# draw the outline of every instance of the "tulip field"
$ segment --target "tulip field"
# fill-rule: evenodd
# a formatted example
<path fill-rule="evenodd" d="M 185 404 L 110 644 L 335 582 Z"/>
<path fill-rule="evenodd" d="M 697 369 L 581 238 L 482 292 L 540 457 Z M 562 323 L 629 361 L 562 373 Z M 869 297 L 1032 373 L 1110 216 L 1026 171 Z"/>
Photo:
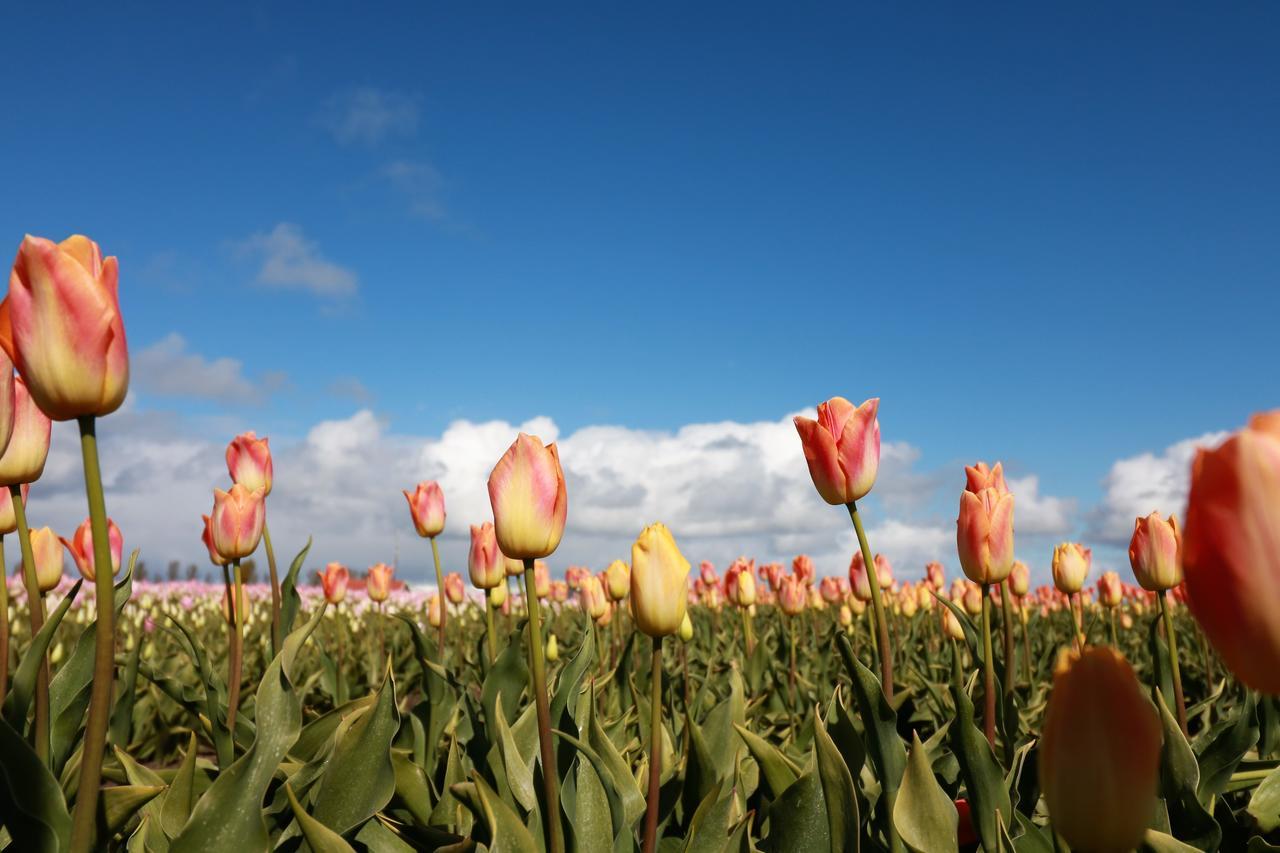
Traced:
<path fill-rule="evenodd" d="M 839 573 L 821 575 L 807 556 L 716 565 L 681 551 L 680 532 L 654 521 L 608 566 L 578 566 L 560 542 L 573 512 L 557 446 L 519 433 L 489 475 L 490 518 L 452 519 L 435 481 L 405 491 L 404 527 L 430 543 L 435 573 L 429 584 L 404 584 L 386 562 L 353 571 L 302 542 L 272 542 L 267 510 L 276 472 L 268 440 L 246 431 L 227 446 L 227 481 L 209 484 L 210 504 L 192 511 L 192 544 L 208 556 L 217 581 L 149 583 L 136 571 L 142 550 L 112 521 L 96 443 L 128 391 L 128 359 L 115 262 L 84 236 L 57 242 L 28 236 L 19 249 L 0 319 L 0 565 L 19 567 L 0 587 L 0 850 L 25 851 L 670 851 L 1082 851 L 1280 850 L 1280 411 L 1261 415 L 1193 461 L 1186 508 L 1155 507 L 1134 522 L 1126 572 L 1096 572 L 1089 543 L 1063 542 L 1049 554 L 1026 556 L 1015 545 L 1017 497 L 998 462 L 958 469 L 955 558 L 913 567 L 896 563 L 866 535 L 880 458 L 879 400 L 830 399 L 794 425 L 816 492 L 849 523 L 858 544 Z M 39 489 L 54 419 L 79 424 L 87 518 L 59 536 L 27 512 L 28 493 Z M 442 565 L 437 541 L 447 524 L 471 526 L 466 570 Z M 1022 556 L 1051 568 L 1052 583 L 1035 584 Z M 248 559 L 267 571 L 245 578 Z"/>

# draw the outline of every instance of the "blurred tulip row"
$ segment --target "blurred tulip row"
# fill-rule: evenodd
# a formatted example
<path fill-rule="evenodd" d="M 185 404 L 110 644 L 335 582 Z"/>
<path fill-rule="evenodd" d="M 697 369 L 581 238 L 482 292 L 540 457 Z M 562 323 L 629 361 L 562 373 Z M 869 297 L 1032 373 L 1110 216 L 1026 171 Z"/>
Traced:
<path fill-rule="evenodd" d="M 0 850 L 138 850 L 851 851 L 1280 850 L 1280 571 L 1280 411 L 1258 415 L 1219 445 L 1196 454 L 1182 524 L 1162 506 L 1135 520 L 1125 573 L 1095 572 L 1088 543 L 1063 542 L 1046 555 L 1053 581 L 1036 587 L 1015 543 L 1016 501 L 999 462 L 957 470 L 956 570 L 937 562 L 906 569 L 872 547 L 860 503 L 875 490 L 880 454 L 880 400 L 829 399 L 794 424 L 817 494 L 847 513 L 856 543 L 846 575 L 819 577 L 812 559 L 690 566 L 673 531 L 655 520 L 608 566 L 554 565 L 570 510 L 558 447 L 521 433 L 489 474 L 492 518 L 471 519 L 467 569 L 444 566 L 436 542 L 447 527 L 446 494 L 432 481 L 404 490 L 410 525 L 431 548 L 434 584 L 412 588 L 384 561 L 356 571 L 303 547 L 278 565 L 267 514 L 275 473 L 268 439 L 246 431 L 227 445 L 227 484 L 211 484 L 210 511 L 192 524 L 222 582 L 149 584 L 134 575 L 139 553 L 108 515 L 96 435 L 127 394 L 128 357 L 117 294 L 118 263 L 79 235 L 58 243 L 30 236 L 21 243 L 0 314 L 0 562 L 16 539 L 18 572 L 0 586 Z M 42 474 L 54 419 L 79 423 L 88 518 L 65 539 L 26 515 L 26 500 Z M 264 556 L 264 583 L 246 577 L 246 560 Z"/>

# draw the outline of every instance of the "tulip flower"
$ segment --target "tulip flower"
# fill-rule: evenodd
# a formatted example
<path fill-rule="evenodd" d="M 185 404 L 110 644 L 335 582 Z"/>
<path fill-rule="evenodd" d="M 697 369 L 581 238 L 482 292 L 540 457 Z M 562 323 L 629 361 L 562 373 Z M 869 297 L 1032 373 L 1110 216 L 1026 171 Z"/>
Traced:
<path fill-rule="evenodd" d="M 944 627 L 946 635 L 954 640 L 960 641 L 964 641 L 965 637 L 963 627 L 953 611 L 948 608 L 943 611 Z"/>
<path fill-rule="evenodd" d="M 556 662 L 559 657 L 558 645 L 556 635 L 553 633 L 548 636 L 545 653 L 546 660 L 550 662 Z"/>
<path fill-rule="evenodd" d="M 1030 573 L 1026 564 L 1021 561 L 1015 561 L 1011 569 L 1009 577 L 1010 591 L 1016 597 L 1021 598 L 1027 595 L 1029 591 Z"/>
<path fill-rule="evenodd" d="M 583 611 L 593 620 L 599 619 L 608 609 L 608 601 L 605 596 L 605 592 L 600 579 L 594 576 L 587 576 L 582 580 L 579 590 L 580 603 Z"/>
<path fill-rule="evenodd" d="M 248 431 L 234 438 L 226 450 L 226 461 L 229 473 L 233 482 L 242 485 L 250 491 L 262 490 L 264 497 L 270 494 L 273 481 L 273 465 L 267 437 L 259 439 L 253 431 Z"/>
<path fill-rule="evenodd" d="M 1040 784 L 1054 827 L 1073 849 L 1106 853 L 1132 850 L 1140 845 L 1154 812 L 1160 763 L 1161 727 L 1155 710 L 1139 684 L 1130 665 L 1117 650 L 1097 645 L 1078 654 L 1064 649 L 1055 668 L 1054 683 L 1045 714 L 1039 750 Z"/>
<path fill-rule="evenodd" d="M 34 556 L 39 593 L 43 594 L 56 588 L 63 575 L 64 561 L 62 546 L 59 539 L 50 528 L 46 527 L 30 531 L 31 546 Z"/>
<path fill-rule="evenodd" d="M 551 579 L 548 565 L 542 560 L 536 560 L 534 564 L 534 593 L 539 600 L 545 599 L 550 595 L 551 587 Z"/>
<path fill-rule="evenodd" d="M 384 563 L 376 563 L 367 569 L 366 580 L 366 589 L 369 599 L 381 605 L 389 596 L 395 569 Z"/>
<path fill-rule="evenodd" d="M 492 621 L 492 611 L 495 609 L 502 609 L 508 602 L 508 591 L 506 583 L 502 583 L 486 591 L 486 595 L 488 600 L 489 620 Z"/>
<path fill-rule="evenodd" d="M 491 590 L 503 584 L 505 573 L 504 558 L 498 547 L 493 525 L 489 521 L 479 525 L 470 525 L 471 543 L 468 558 L 468 569 L 471 582 L 478 589 Z"/>
<path fill-rule="evenodd" d="M 320 576 L 324 597 L 329 604 L 338 605 L 345 599 L 348 587 L 350 575 L 346 566 L 337 562 L 329 562 Z"/>
<path fill-rule="evenodd" d="M 1218 448 L 1198 450 L 1192 466 L 1182 553 L 1189 608 L 1226 665 L 1245 685 L 1269 694 L 1280 693 L 1280 587 L 1280 471 L 1280 409 L 1253 416 L 1246 427 L 1228 438 Z"/>
<path fill-rule="evenodd" d="M 224 588 L 221 603 L 222 614 L 228 625 L 235 626 L 237 621 L 237 615 L 242 625 L 250 621 L 252 614 L 252 605 L 251 598 L 242 586 L 238 591 Z M 232 594 L 236 594 L 237 607 L 234 611 L 230 604 Z"/>
<path fill-rule="evenodd" d="M 626 597 L 630 589 L 630 567 L 623 560 L 614 560 L 607 568 L 605 572 L 607 582 L 605 587 L 611 601 L 620 601 Z"/>
<path fill-rule="evenodd" d="M 822 578 L 819 584 L 819 591 L 821 596 L 827 603 L 834 604 L 841 601 L 843 597 L 838 578 L 831 576 L 827 576 Z"/>
<path fill-rule="evenodd" d="M 1097 584 L 1099 603 L 1108 609 L 1117 607 L 1122 603 L 1123 593 L 1120 579 L 1117 573 L 1113 571 L 1103 572 Z"/>
<path fill-rule="evenodd" d="M 203 543 L 207 548 L 210 560 L 215 566 L 222 567 L 227 565 L 228 561 L 221 556 L 214 543 L 213 537 L 212 520 L 210 515 L 202 515 L 203 527 L 201 539 Z"/>
<path fill-rule="evenodd" d="M 876 479 L 880 454 L 880 431 L 877 416 L 879 398 L 873 398 L 856 407 L 845 398 L 835 397 L 818 406 L 818 420 L 797 416 L 794 420 L 813 482 L 821 497 L 831 505 L 849 504 L 861 499 L 870 491 Z"/>
<path fill-rule="evenodd" d="M 0 458 L 0 485 L 11 487 L 35 482 L 42 475 L 50 446 L 51 430 L 51 419 L 39 408 L 22 379 L 18 377 L 13 380 L 13 417 L 10 438 Z"/>
<path fill-rule="evenodd" d="M 488 485 L 499 546 L 506 556 L 524 560 L 546 557 L 555 551 L 562 537 L 567 513 L 567 497 L 564 477 L 555 443 L 545 446 L 537 437 L 521 433 L 495 466 L 490 476 Z"/>
<path fill-rule="evenodd" d="M 0 344 L 29 387 L 38 407 L 54 420 L 70 420 L 86 416 L 104 416 L 116 410 L 125 400 L 129 375 L 127 345 L 118 300 L 118 265 L 115 257 L 102 258 L 98 244 L 78 234 L 60 243 L 27 235 L 19 249 L 9 281 L 9 293 L 0 305 Z"/>
<path fill-rule="evenodd" d="M 816 574 L 816 570 L 812 560 L 808 555 L 802 554 L 794 558 L 792 564 L 792 572 L 799 581 L 806 585 L 810 585 L 814 582 Z"/>
<path fill-rule="evenodd" d="M 443 614 L 442 600 L 440 595 L 432 594 L 428 601 L 428 623 L 430 627 L 438 629 L 442 623 L 442 612 Z"/>
<path fill-rule="evenodd" d="M 437 482 L 431 481 L 419 482 L 413 493 L 406 490 L 402 491 L 409 505 L 412 519 L 419 536 L 427 539 L 437 536 L 444 531 L 446 515 L 443 492 Z"/>
<path fill-rule="evenodd" d="M 261 538 L 265 515 L 264 494 L 260 491 L 250 491 L 242 485 L 234 484 L 228 492 L 214 488 L 214 504 L 210 519 L 211 538 L 218 554 L 226 561 L 237 561 L 251 555 L 257 548 Z"/>
<path fill-rule="evenodd" d="M 75 531 L 71 540 L 60 538 L 61 542 L 71 554 L 80 574 L 89 582 L 94 582 L 96 576 L 93 544 L 90 519 L 86 519 Z M 111 562 L 111 572 L 113 576 L 118 575 L 120 569 L 123 549 L 123 540 L 121 532 L 113 520 L 108 519 L 108 528 Z"/>
<path fill-rule="evenodd" d="M 13 364 L 6 353 L 0 348 L 0 455 L 6 449 L 13 432 L 14 425 L 16 401 L 15 396 L 15 377 Z"/>
<path fill-rule="evenodd" d="M 712 563 L 704 560 L 700 564 L 700 577 L 704 584 L 708 586 L 714 586 L 719 583 L 719 579 Z"/>
<path fill-rule="evenodd" d="M 461 604 L 465 598 L 465 587 L 464 582 L 460 574 L 456 572 L 450 572 L 445 576 L 443 592 L 447 601 L 455 606 Z"/>
<path fill-rule="evenodd" d="M 1129 547 L 1129 558 L 1135 577 L 1145 590 L 1162 591 L 1178 586 L 1183 581 L 1183 570 L 1181 562 L 1181 538 L 1176 520 L 1173 516 L 1163 520 L 1159 512 L 1154 512 L 1146 517 L 1137 517 Z"/>
<path fill-rule="evenodd" d="M 1068 595 L 1080 592 L 1089 573 L 1091 560 L 1091 550 L 1076 543 L 1064 542 L 1055 547 L 1052 558 L 1052 570 L 1055 586 L 1062 592 Z"/>
<path fill-rule="evenodd" d="M 660 637 L 672 634 L 678 630 L 686 608 L 686 586 L 690 565 L 680 552 L 668 528 L 657 522 L 643 530 L 632 547 L 631 594 L 633 610 L 638 628 L 651 637 Z"/>
<path fill-rule="evenodd" d="M 941 591 L 945 586 L 945 570 L 943 566 L 940 562 L 932 561 L 926 565 L 926 578 L 936 591 Z"/>
<path fill-rule="evenodd" d="M 1002 494 L 995 488 L 988 487 L 976 493 L 967 490 L 962 493 L 957 528 L 957 545 L 960 562 L 965 575 L 975 583 L 987 585 L 1000 583 L 1008 576 L 1014 562 L 1014 532 L 1013 525 L 1014 497 L 1006 491 Z"/>
<path fill-rule="evenodd" d="M 15 532 L 18 525 L 13 498 L 7 488 L 0 488 L 0 536 Z M 31 485 L 23 483 L 20 487 L 20 500 L 25 504 Z M 0 573 L 3 573 L 3 561 L 0 559 Z"/>
<path fill-rule="evenodd" d="M 504 560 L 505 572 L 507 577 L 523 577 L 524 573 L 524 564 L 522 560 L 503 556 Z M 495 542 L 496 540 L 496 529 L 495 531 Z"/>
<path fill-rule="evenodd" d="M 1005 481 L 1001 462 L 996 462 L 994 467 L 988 468 L 985 462 L 979 462 L 972 466 L 966 466 L 967 491 L 978 493 L 988 488 L 994 489 L 999 496 L 1010 494 Z"/>
<path fill-rule="evenodd" d="M 853 615 L 850 608 L 847 604 L 841 606 L 838 615 L 839 624 L 846 629 L 852 625 L 853 621 Z"/>

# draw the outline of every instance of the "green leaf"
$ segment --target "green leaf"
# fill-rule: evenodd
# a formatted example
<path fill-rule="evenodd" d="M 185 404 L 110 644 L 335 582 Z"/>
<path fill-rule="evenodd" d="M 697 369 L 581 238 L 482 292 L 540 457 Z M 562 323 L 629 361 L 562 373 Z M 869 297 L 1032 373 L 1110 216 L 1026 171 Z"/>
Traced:
<path fill-rule="evenodd" d="M 501 695 L 502 707 L 510 712 L 519 707 L 519 699 L 529 679 L 524 648 L 523 631 L 518 627 L 511 634 L 507 645 L 500 654 L 485 679 L 482 687 L 481 702 L 487 720 L 492 718 L 497 698 Z"/>
<path fill-rule="evenodd" d="M 180 764 L 171 781 L 161 811 L 160 826 L 167 837 L 176 838 L 190 817 L 195 801 L 194 785 L 198 745 L 194 732 L 190 735 L 187 749 Z"/>
<path fill-rule="evenodd" d="M 859 846 L 859 809 L 852 776 L 849 769 L 826 728 L 820 716 L 814 712 L 814 746 L 819 774 L 825 799 L 830 838 L 830 849 L 835 853 L 857 853 Z"/>
<path fill-rule="evenodd" d="M 0 818 L 13 841 L 15 850 L 55 853 L 68 848 L 71 820 L 59 785 L 44 763 L 14 728 L 0 718 Z"/>
<path fill-rule="evenodd" d="M 628 817 L 611 770 L 603 757 L 596 751 L 582 741 L 557 728 L 554 733 L 561 739 L 577 749 L 588 761 L 606 797 L 610 818 L 612 831 L 610 835 L 615 838 L 627 832 L 629 825 Z M 579 790 L 582 786 L 579 781 Z"/>
<path fill-rule="evenodd" d="M 1198 848 L 1186 844 L 1164 833 L 1148 829 L 1143 837 L 1142 849 L 1154 853 L 1198 853 Z"/>
<path fill-rule="evenodd" d="M 3 717 L 16 732 L 24 731 L 28 711 L 34 692 L 37 675 L 54 635 L 80 589 L 83 582 L 82 578 L 75 583 L 33 639 L 14 674 L 3 707 Z"/>
<path fill-rule="evenodd" d="M 627 763 L 605 731 L 597 717 L 592 703 L 589 710 L 588 726 L 586 741 L 599 757 L 604 767 L 596 769 L 602 779 L 608 778 L 623 807 L 624 823 L 626 827 L 631 828 L 646 809 L 645 799 Z"/>
<path fill-rule="evenodd" d="M 958 848 L 958 814 L 955 804 L 938 783 L 929 761 L 926 748 L 920 742 L 917 734 L 913 732 L 913 740 L 903 781 L 894 808 L 894 822 L 902 840 L 918 853 L 950 853 Z"/>
<path fill-rule="evenodd" d="M 300 571 L 312 545 L 312 540 L 310 536 L 302 549 L 295 557 L 281 585 L 281 634 L 286 637 L 292 630 L 294 621 L 301 607 L 301 598 L 297 590 L 297 583 Z"/>
<path fill-rule="evenodd" d="M 137 696 L 137 681 L 140 657 L 143 646 L 143 642 L 137 642 L 126 660 L 126 664 L 120 678 L 120 685 L 110 721 L 109 736 L 110 742 L 123 747 L 128 746 L 132 732 L 133 714 Z"/>
<path fill-rule="evenodd" d="M 100 792 L 97 817 L 98 825 L 98 839 L 110 838 L 122 829 L 135 814 L 166 789 L 162 786 L 121 785 L 104 787 Z"/>
<path fill-rule="evenodd" d="M 734 727 L 759 766 L 765 782 L 769 789 L 769 796 L 776 800 L 793 784 L 797 781 L 802 770 L 774 746 L 742 726 L 735 724 Z"/>
<path fill-rule="evenodd" d="M 1161 757 L 1161 791 L 1167 807 L 1173 835 L 1203 850 L 1217 850 L 1222 838 L 1222 828 L 1199 799 L 1197 793 L 1200 771 L 1195 755 L 1158 689 L 1156 706 L 1160 713 L 1163 731 L 1163 743 Z"/>
<path fill-rule="evenodd" d="M 486 827 L 489 834 L 488 850 L 492 853 L 538 853 L 539 848 L 529 831 L 514 812 L 499 798 L 477 773 L 473 772 L 469 783 L 453 785 L 454 792 Z"/>
<path fill-rule="evenodd" d="M 399 801 L 408 809 L 414 820 L 425 826 L 429 824 L 433 805 L 431 791 L 423 769 L 413 761 L 408 751 L 393 749 L 391 754 L 395 780 L 395 794 Z"/>
<path fill-rule="evenodd" d="M 1235 707 L 1233 721 L 1218 733 L 1203 749 L 1198 756 L 1200 779 L 1197 789 L 1197 796 L 1206 806 L 1212 796 L 1226 790 L 1232 774 L 1246 753 L 1257 743 L 1260 731 L 1256 715 L 1256 694 L 1251 690 L 1245 690 L 1245 701 Z"/>
<path fill-rule="evenodd" d="M 951 692 L 957 712 L 957 718 L 951 729 L 951 745 L 960 766 L 969 798 L 975 828 L 986 849 L 999 850 L 1000 821 L 1008 821 L 1013 813 L 1009 793 L 997 760 L 987 740 L 974 724 L 974 707 L 967 692 L 962 686 L 952 684 Z"/>
<path fill-rule="evenodd" d="M 308 814 L 298 801 L 287 782 L 285 788 L 291 808 L 307 843 L 315 853 L 354 853 L 354 850 L 342 837 Z"/>
<path fill-rule="evenodd" d="M 830 831 L 822 785 L 815 762 L 811 757 L 808 768 L 768 808 L 769 832 L 762 845 L 764 849 L 778 853 L 831 850 Z"/>
<path fill-rule="evenodd" d="M 726 853 L 729 849 L 729 826 L 734 800 L 732 794 L 721 796 L 721 787 L 718 783 L 710 790 L 694 812 L 689 824 L 689 829 L 682 848 L 682 853 Z"/>
<path fill-rule="evenodd" d="M 500 695 L 495 698 L 496 702 L 494 720 L 497 731 L 496 741 L 504 765 L 506 780 L 516 801 L 527 811 L 533 811 L 537 806 L 537 796 L 534 786 L 532 765 L 521 753 L 516 744 L 502 708 L 502 699 Z"/>

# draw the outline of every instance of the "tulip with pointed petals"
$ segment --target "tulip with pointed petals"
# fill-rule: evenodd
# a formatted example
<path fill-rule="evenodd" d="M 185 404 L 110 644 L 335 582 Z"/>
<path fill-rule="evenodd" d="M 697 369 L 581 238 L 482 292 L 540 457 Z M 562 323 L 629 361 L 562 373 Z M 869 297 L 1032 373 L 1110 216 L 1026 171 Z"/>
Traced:
<path fill-rule="evenodd" d="M 384 563 L 376 563 L 367 569 L 366 580 L 366 589 L 368 597 L 373 601 L 380 604 L 388 598 L 390 593 L 392 580 L 394 573 L 394 568 Z"/>
<path fill-rule="evenodd" d="M 623 560 L 614 560 L 605 571 L 605 589 L 611 601 L 620 601 L 628 595 L 630 588 L 630 579 L 631 571 L 629 566 Z"/>
<path fill-rule="evenodd" d="M 267 437 L 259 439 L 252 430 L 235 437 L 226 450 L 226 463 L 233 482 L 244 486 L 251 491 L 261 490 L 265 496 L 270 494 L 273 482 L 273 465 Z"/>
<path fill-rule="evenodd" d="M 413 492 L 403 491 L 411 512 L 411 516 L 417 532 L 422 538 L 433 538 L 444 531 L 446 516 L 443 491 L 436 481 L 425 481 L 419 483 Z"/>
<path fill-rule="evenodd" d="M 348 587 L 350 575 L 347 566 L 337 562 L 329 562 L 320 576 L 323 593 L 326 600 L 329 604 L 338 605 L 345 599 Z"/>
<path fill-rule="evenodd" d="M 544 446 L 538 437 L 521 433 L 495 466 L 489 478 L 488 486 L 499 547 L 507 557 L 524 560 L 546 557 L 556 550 L 563 534 L 567 513 L 567 496 L 564 476 L 555 444 Z"/>
<path fill-rule="evenodd" d="M 845 398 L 835 397 L 818 406 L 818 420 L 797 416 L 794 420 L 813 482 L 822 498 L 832 505 L 853 503 L 869 493 L 876 479 L 880 454 L 880 431 L 877 416 L 879 398 L 873 398 L 856 407 Z"/>
<path fill-rule="evenodd" d="M 238 560 L 249 556 L 255 551 L 261 538 L 265 516 L 264 492 L 252 491 L 236 483 L 229 491 L 214 489 L 214 504 L 209 523 L 214 550 L 226 561 Z"/>
<path fill-rule="evenodd" d="M 485 522 L 480 525 L 470 525 L 471 541 L 468 557 L 468 571 L 471 582 L 478 589 L 491 590 L 503 584 L 505 577 L 505 565 L 504 558 L 498 547 L 493 525 L 489 522 Z"/>
<path fill-rule="evenodd" d="M 1183 570 L 1181 560 L 1181 537 L 1176 520 L 1173 516 L 1163 519 L 1158 511 L 1136 519 L 1128 551 L 1131 566 L 1139 585 L 1148 590 L 1161 591 L 1178 586 L 1183 581 Z"/>
<path fill-rule="evenodd" d="M 981 461 L 972 466 L 967 466 L 965 470 L 967 481 L 966 490 L 977 493 L 987 488 L 992 488 L 1001 496 L 1009 494 L 1003 472 L 1002 463 L 996 462 L 994 467 L 989 468 L 986 463 Z"/>
<path fill-rule="evenodd" d="M 1091 561 L 1091 550 L 1073 542 L 1064 542 L 1055 547 L 1052 558 L 1052 572 L 1055 585 L 1059 591 L 1069 595 L 1080 592 L 1089 573 Z"/>
<path fill-rule="evenodd" d="M 1013 527 L 1014 497 L 1006 491 L 1003 495 L 995 488 L 987 487 L 976 493 L 968 490 L 962 492 L 957 529 L 957 548 L 962 569 L 970 580 L 980 584 L 998 584 L 1008 576 L 1014 562 L 1014 532 Z"/>
<path fill-rule="evenodd" d="M 9 441 L 0 457 L 0 486 L 29 484 L 39 479 L 43 472 L 49 451 L 51 434 L 51 422 L 49 417 L 40 409 L 31 395 L 25 382 L 20 378 L 14 378 L 13 424 Z"/>
<path fill-rule="evenodd" d="M 92 584 L 96 577 L 96 570 L 90 518 L 86 519 L 77 529 L 70 540 L 63 538 L 59 539 L 70 553 L 81 575 Z M 108 519 L 108 533 L 111 561 L 111 569 L 113 577 L 119 573 L 123 550 L 123 538 L 120 530 L 113 520 Z"/>

